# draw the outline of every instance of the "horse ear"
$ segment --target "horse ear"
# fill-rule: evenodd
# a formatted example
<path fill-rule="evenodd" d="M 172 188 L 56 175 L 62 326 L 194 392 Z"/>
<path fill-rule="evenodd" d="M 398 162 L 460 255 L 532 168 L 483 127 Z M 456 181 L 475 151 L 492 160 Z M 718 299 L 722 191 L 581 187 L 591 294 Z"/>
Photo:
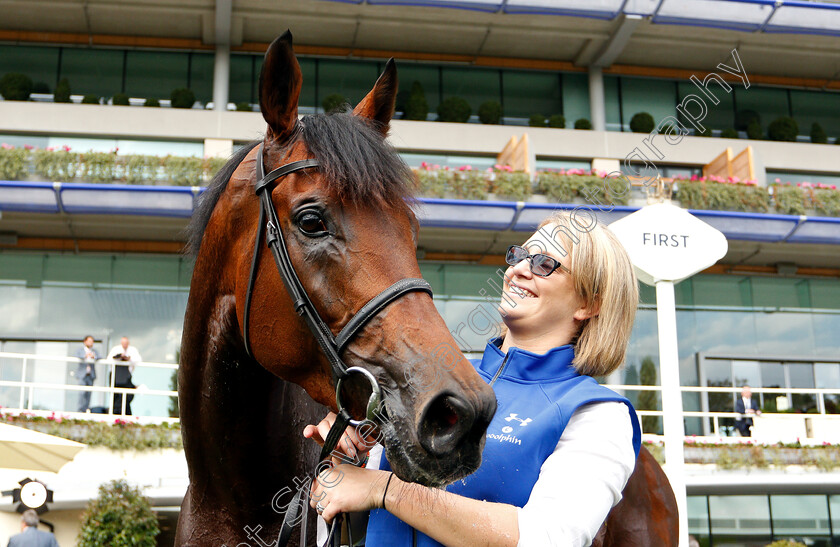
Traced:
<path fill-rule="evenodd" d="M 291 134 L 297 121 L 297 106 L 302 84 L 302 76 L 299 64 L 293 52 L 291 31 L 287 30 L 284 34 L 274 40 L 266 52 L 259 80 L 259 99 L 261 111 L 275 139 L 282 140 Z"/>
<path fill-rule="evenodd" d="M 371 119 L 379 123 L 379 127 L 383 134 L 388 132 L 389 123 L 394 112 L 398 85 L 396 66 L 393 57 L 386 64 L 385 69 L 375 84 L 373 88 L 355 108 L 353 114 Z"/>

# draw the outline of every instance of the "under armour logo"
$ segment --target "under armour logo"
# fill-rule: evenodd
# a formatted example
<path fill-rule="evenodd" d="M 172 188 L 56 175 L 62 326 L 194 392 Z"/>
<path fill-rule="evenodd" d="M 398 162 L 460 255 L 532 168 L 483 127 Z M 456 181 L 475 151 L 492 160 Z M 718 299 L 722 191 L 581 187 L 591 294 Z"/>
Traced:
<path fill-rule="evenodd" d="M 533 420 L 530 418 L 522 419 L 517 416 L 519 415 L 515 413 L 511 413 L 508 417 L 505 418 L 505 421 L 509 422 L 513 420 L 520 422 L 520 426 L 526 426 Z"/>

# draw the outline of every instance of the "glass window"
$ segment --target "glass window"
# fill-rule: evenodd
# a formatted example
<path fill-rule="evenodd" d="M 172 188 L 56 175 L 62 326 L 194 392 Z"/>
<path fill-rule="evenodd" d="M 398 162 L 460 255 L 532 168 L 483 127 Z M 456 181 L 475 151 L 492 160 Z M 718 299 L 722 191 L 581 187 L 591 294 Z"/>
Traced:
<path fill-rule="evenodd" d="M 747 277 L 724 275 L 702 275 L 691 278 L 694 297 L 694 304 L 698 306 L 741 306 L 748 307 L 752 305 L 752 297 L 750 289 L 751 283 L 751 278 Z"/>
<path fill-rule="evenodd" d="M 834 531 L 835 536 L 840 535 L 840 495 L 832 495 L 828 497 L 832 527 Z"/>
<path fill-rule="evenodd" d="M 814 539 L 819 536 L 826 537 L 830 535 L 828 508 L 825 495 L 772 495 L 770 499 L 774 530 L 774 534 L 778 539 L 793 536 L 801 543 L 804 538 L 807 545 L 815 545 L 807 539 Z M 826 545 L 823 541 L 816 545 Z"/>
<path fill-rule="evenodd" d="M 735 387 L 741 387 L 746 384 L 755 387 L 761 387 L 760 365 L 759 367 L 759 361 L 732 360 L 732 367 L 733 381 Z"/>
<path fill-rule="evenodd" d="M 60 77 L 68 79 L 73 94 L 93 94 L 106 98 L 120 92 L 131 93 L 123 89 L 123 70 L 124 52 L 115 50 L 76 48 L 63 48 L 61 58 Z"/>
<path fill-rule="evenodd" d="M 810 307 L 810 299 L 808 281 L 801 279 L 768 278 L 763 277 L 752 277 L 751 282 L 753 297 L 753 305 L 757 307 L 775 307 L 806 308 Z"/>
<path fill-rule="evenodd" d="M 2 45 L 0 49 L 0 77 L 7 73 L 23 73 L 30 77 L 34 83 L 42 82 L 47 84 L 52 93 L 57 82 L 59 47 L 16 46 Z"/>
<path fill-rule="evenodd" d="M 819 123 L 831 138 L 840 136 L 840 93 L 797 90 L 790 90 L 793 115 L 799 126 L 799 134 L 809 135 L 813 123 Z"/>
<path fill-rule="evenodd" d="M 237 103 L 241 102 L 256 103 L 257 99 L 256 86 L 257 76 L 254 72 L 253 61 L 253 56 L 249 54 L 231 54 L 230 65 L 229 97 L 231 102 Z"/>
<path fill-rule="evenodd" d="M 622 131 L 626 129 L 622 127 L 621 115 L 622 117 L 621 107 L 619 97 L 619 78 L 616 76 L 605 76 L 603 78 L 604 85 L 605 105 L 606 129 L 612 131 Z"/>
<path fill-rule="evenodd" d="M 316 97 L 317 87 L 316 88 L 317 78 L 317 60 L 308 58 L 298 59 L 302 75 L 302 85 L 301 92 L 298 103 L 299 107 L 302 107 L 308 112 L 314 113 L 317 105 Z"/>
<path fill-rule="evenodd" d="M 716 545 L 764 545 L 771 542 L 770 515 L 767 496 L 756 496 L 709 496 L 709 508 L 711 516 L 711 529 Z"/>
<path fill-rule="evenodd" d="M 429 65 L 417 63 L 400 62 L 398 69 L 398 73 L 400 85 L 398 94 L 396 110 L 400 112 L 404 111 L 405 102 L 410 94 L 414 82 L 419 82 L 422 88 L 429 108 L 429 112 L 434 119 L 434 114 L 440 101 L 440 70 L 438 66 Z"/>
<path fill-rule="evenodd" d="M 504 116 L 509 117 L 527 118 L 531 115 L 537 113 L 547 116 L 564 113 L 564 104 L 561 96 L 560 75 L 553 72 L 503 71 L 503 96 Z M 567 127 L 572 127 L 573 121 L 566 118 Z M 474 108 L 477 112 L 478 103 Z"/>
<path fill-rule="evenodd" d="M 682 81 L 678 83 L 678 91 L 680 104 L 689 95 L 694 95 L 703 100 L 707 110 L 706 117 L 699 122 L 704 128 L 721 130 L 734 128 L 734 118 L 732 86 L 731 82 L 729 93 L 714 80 L 710 79 L 708 83 L 708 93 L 714 96 L 720 103 L 716 104 L 696 86 L 690 82 Z M 686 128 L 696 130 L 693 125 L 681 114 L 678 118 Z M 689 112 L 694 113 L 699 112 L 699 107 L 691 101 L 685 105 Z"/>
<path fill-rule="evenodd" d="M 764 361 L 760 362 L 761 380 L 760 387 L 769 388 L 785 388 L 787 386 L 783 364 L 778 362 L 769 362 Z M 767 394 L 759 394 L 759 398 L 761 402 L 761 407 L 762 411 L 771 412 L 777 412 L 778 401 L 779 397 L 787 399 L 787 396 L 776 393 L 769 393 Z"/>
<path fill-rule="evenodd" d="M 591 114 L 589 98 L 588 75 L 584 73 L 562 73 L 562 95 L 563 113 L 566 118 L 567 128 L 574 128 L 574 123 L 577 119 L 584 118 L 591 121 Z"/>
<path fill-rule="evenodd" d="M 818 363 L 814 363 L 814 369 L 817 388 L 826 389 L 836 389 L 840 388 L 840 364 L 836 363 Z M 825 413 L 836 414 L 840 413 L 840 395 L 832 394 L 824 395 L 825 409 Z"/>
<path fill-rule="evenodd" d="M 689 534 L 698 540 L 702 547 L 709 547 L 709 537 L 710 531 L 708 513 L 708 502 L 706 496 L 687 496 L 687 506 Z"/>
<path fill-rule="evenodd" d="M 814 351 L 814 336 L 811 315 L 803 313 L 793 313 L 776 312 L 772 313 L 751 313 L 755 320 L 757 350 L 764 354 L 779 354 L 812 355 Z"/>
<path fill-rule="evenodd" d="M 815 388 L 814 369 L 814 365 L 811 363 L 786 363 L 789 381 L 789 387 L 794 388 Z M 816 396 L 812 394 L 798 394 L 794 393 L 792 396 L 792 407 L 802 412 L 817 408 Z"/>
<path fill-rule="evenodd" d="M 188 66 L 189 60 L 188 53 L 154 51 L 128 51 L 126 58 L 125 92 L 132 97 L 148 97 L 169 99 L 171 92 L 175 89 L 187 87 Z"/>
<path fill-rule="evenodd" d="M 322 103 L 327 96 L 334 94 L 340 94 L 352 105 L 357 104 L 372 88 L 379 75 L 377 62 L 364 61 L 351 61 L 327 59 L 319 59 L 317 66 L 318 74 L 318 107 L 322 107 Z"/>
<path fill-rule="evenodd" d="M 808 284 L 810 291 L 810 296 L 815 308 L 840 310 L 840 284 L 837 280 L 817 279 L 809 279 Z"/>
<path fill-rule="evenodd" d="M 190 53 L 190 57 L 189 82 L 188 86 L 195 94 L 197 100 L 203 103 L 212 102 L 213 94 L 213 89 L 214 67 L 215 60 L 213 54 L 201 53 Z"/>
<path fill-rule="evenodd" d="M 747 312 L 709 311 L 696 311 L 696 346 L 707 352 L 723 352 L 739 354 L 753 354 L 757 352 L 756 341 L 756 321 L 755 314 Z"/>
<path fill-rule="evenodd" d="M 770 123 L 781 116 L 789 117 L 787 89 L 765 88 L 753 86 L 746 90 L 736 84 L 733 89 L 737 111 L 753 110 L 759 114 L 761 127 L 765 134 Z M 798 133 L 805 134 L 801 126 Z"/>
<path fill-rule="evenodd" d="M 656 125 L 667 116 L 676 116 L 676 91 L 675 82 L 666 80 L 626 77 L 621 77 L 621 92 L 623 123 L 629 128 L 630 121 L 635 114 L 642 112 L 646 112 L 652 115 Z"/>
<path fill-rule="evenodd" d="M 500 71 L 496 69 L 475 68 L 471 69 L 443 67 L 441 72 L 443 96 L 443 100 L 455 96 L 465 99 L 472 109 L 472 114 L 477 115 L 479 106 L 486 101 L 501 101 L 501 84 Z"/>

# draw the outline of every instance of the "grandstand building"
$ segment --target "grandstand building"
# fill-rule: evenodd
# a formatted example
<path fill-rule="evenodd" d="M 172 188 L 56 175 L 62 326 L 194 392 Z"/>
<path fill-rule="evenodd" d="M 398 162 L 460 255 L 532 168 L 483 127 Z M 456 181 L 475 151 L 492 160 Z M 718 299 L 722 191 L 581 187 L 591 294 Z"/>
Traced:
<path fill-rule="evenodd" d="M 210 173 L 233 151 L 265 132 L 255 87 L 266 45 L 289 27 L 304 77 L 299 112 L 310 115 L 344 99 L 354 105 L 370 88 L 389 58 L 396 58 L 401 89 L 389 139 L 418 174 L 421 187 L 418 259 L 442 315 L 468 355 L 481 352 L 490 333 L 505 249 L 523 240 L 551 210 L 595 204 L 604 173 L 624 172 L 634 183 L 628 194 L 599 193 L 598 221 L 610 223 L 657 199 L 670 199 L 726 234 L 730 251 L 718 264 L 675 286 L 686 439 L 688 530 L 702 545 L 759 546 L 790 537 L 818 547 L 840 544 L 840 449 L 840 299 L 840 3 L 828 0 L 358 0 L 237 0 L 78 2 L 72 0 L 0 1 L 0 75 L 24 74 L 32 85 L 25 102 L 8 98 L 26 83 L 11 77 L 0 84 L 0 301 L 0 401 L 4 414 L 112 419 L 107 364 L 100 363 L 91 405 L 107 413 L 77 415 L 76 362 L 69 358 L 89 333 L 102 354 L 128 335 L 145 360 L 135 373 L 134 419 L 147 423 L 177 422 L 173 383 L 192 268 L 182 234 Z M 117 451 L 89 447 L 59 473 L 0 470 L 0 491 L 12 490 L 24 477 L 40 478 L 56 493 L 47 514 L 61 545 L 74 545 L 82 510 L 104 480 L 123 477 L 145 488 L 164 526 L 158 544 L 169 545 L 188 478 L 180 449 Z M 655 291 L 644 284 L 625 368 L 603 382 L 621 387 L 643 416 L 646 438 L 656 444 L 662 433 L 658 391 L 633 390 L 633 386 L 658 386 L 659 364 Z M 765 412 L 754 428 L 757 441 L 792 448 L 746 450 L 732 428 L 734 401 L 744 383 L 751 385 Z M 516 156 L 530 176 L 525 186 L 494 166 L 512 136 L 525 141 Z M 16 504 L 0 497 L 0 543 L 18 531 Z"/>

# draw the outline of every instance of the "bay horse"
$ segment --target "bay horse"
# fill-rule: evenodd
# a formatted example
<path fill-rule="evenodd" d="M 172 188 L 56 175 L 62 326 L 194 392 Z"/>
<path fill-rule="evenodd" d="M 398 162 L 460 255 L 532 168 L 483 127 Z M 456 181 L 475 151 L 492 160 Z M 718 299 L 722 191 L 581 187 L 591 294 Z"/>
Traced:
<path fill-rule="evenodd" d="M 183 330 L 179 378 L 180 417 L 190 483 L 181 507 L 175 545 L 272 545 L 283 523 L 277 498 L 284 489 L 296 491 L 313 472 L 318 447 L 301 436 L 305 424 L 320 422 L 328 409 L 337 410 L 332 367 L 287 290 L 270 252 L 255 252 L 261 245 L 261 203 L 255 192 L 257 161 L 263 161 L 266 172 L 291 163 L 299 166 L 265 190 L 279 225 L 266 228 L 271 235 L 278 228 L 305 295 L 332 335 L 348 325 L 364 306 L 401 280 L 422 281 L 416 254 L 417 221 L 410 207 L 411 172 L 385 140 L 397 93 L 396 69 L 392 59 L 367 96 L 349 113 L 298 117 L 297 108 L 302 79 L 289 31 L 269 45 L 259 79 L 260 108 L 268 127 L 264 140 L 239 150 L 211 182 L 189 227 L 190 245 L 196 256 Z M 395 473 L 406 480 L 436 486 L 462 478 L 479 468 L 487 427 L 496 409 L 495 395 L 462 354 L 428 293 L 408 292 L 379 309 L 346 345 L 342 356 L 347 365 L 367 369 L 381 386 L 386 420 L 381 426 L 386 455 Z M 350 377 L 342 397 L 357 415 L 370 390 Z M 306 544 L 314 544 L 314 527 L 309 527 Z"/>

